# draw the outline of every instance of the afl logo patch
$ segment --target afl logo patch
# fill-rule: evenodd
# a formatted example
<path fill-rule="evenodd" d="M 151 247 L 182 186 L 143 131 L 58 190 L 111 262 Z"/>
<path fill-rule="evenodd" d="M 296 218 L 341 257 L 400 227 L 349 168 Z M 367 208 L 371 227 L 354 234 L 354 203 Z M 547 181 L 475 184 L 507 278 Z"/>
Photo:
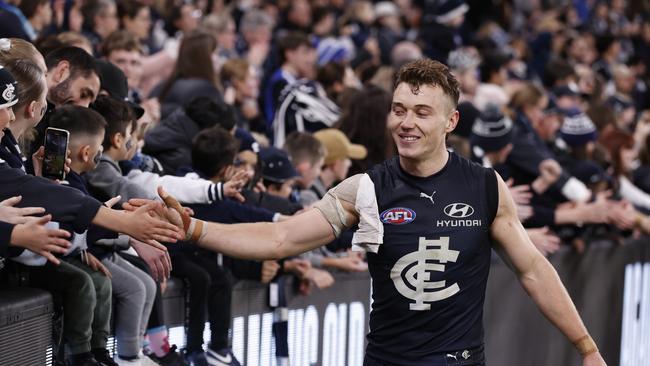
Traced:
<path fill-rule="evenodd" d="M 463 218 L 471 216 L 474 212 L 473 207 L 467 204 L 463 203 L 454 203 L 448 205 L 444 208 L 444 212 L 447 216 L 455 218 Z"/>
<path fill-rule="evenodd" d="M 416 217 L 416 213 L 412 209 L 401 207 L 388 209 L 381 213 L 380 217 L 381 221 L 385 224 L 397 225 L 401 225 L 411 223 Z"/>

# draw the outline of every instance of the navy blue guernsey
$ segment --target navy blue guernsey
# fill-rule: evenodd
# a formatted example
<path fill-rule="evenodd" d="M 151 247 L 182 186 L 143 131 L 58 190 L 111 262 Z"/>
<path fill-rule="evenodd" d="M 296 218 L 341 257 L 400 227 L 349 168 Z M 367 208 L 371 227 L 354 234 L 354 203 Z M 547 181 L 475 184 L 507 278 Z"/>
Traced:
<path fill-rule="evenodd" d="M 398 158 L 394 158 L 374 167 L 367 173 L 374 184 L 379 214 L 384 230 L 383 242 L 376 253 L 368 253 L 369 268 L 372 279 L 373 298 L 367 352 L 370 357 L 388 363 L 402 365 L 427 365 L 433 356 L 482 346 L 484 334 L 482 320 L 485 291 L 490 266 L 491 244 L 489 228 L 496 214 L 498 203 L 497 181 L 494 172 L 469 161 L 452 152 L 447 163 L 441 171 L 429 177 L 416 177 L 408 174 L 400 166 Z"/>

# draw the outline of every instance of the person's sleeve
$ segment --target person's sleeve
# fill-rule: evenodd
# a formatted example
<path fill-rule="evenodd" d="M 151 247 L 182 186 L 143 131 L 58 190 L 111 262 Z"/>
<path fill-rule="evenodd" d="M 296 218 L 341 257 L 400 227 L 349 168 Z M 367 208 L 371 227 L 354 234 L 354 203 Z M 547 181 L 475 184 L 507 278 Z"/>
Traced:
<path fill-rule="evenodd" d="M 186 204 L 209 204 L 216 201 L 220 201 L 224 200 L 223 183 L 214 184 L 213 182 L 199 178 L 196 179 L 188 176 L 181 177 L 166 175 L 164 176 L 159 176 L 157 184 L 162 186 L 168 193 L 176 198 L 180 202 Z M 152 174 L 150 173 L 142 173 L 145 174 Z"/>
<path fill-rule="evenodd" d="M 265 222 L 272 222 L 275 215 L 275 213 L 269 210 L 264 208 L 247 205 L 232 201 L 229 200 L 222 202 L 227 205 L 227 209 L 231 209 L 234 218 L 236 222 L 244 223 Z"/>
<path fill-rule="evenodd" d="M 156 191 L 148 191 L 129 179 L 121 175 L 106 163 L 100 163 L 95 170 L 86 173 L 86 179 L 89 186 L 93 187 L 93 189 L 102 192 L 107 197 L 112 197 L 121 196 L 121 203 L 126 202 L 133 198 L 139 198 L 154 199 L 158 196 L 152 192 Z M 138 170 L 134 170 L 131 174 Z"/>
<path fill-rule="evenodd" d="M 534 144 L 526 134 L 516 134 L 515 144 L 507 159 L 507 164 L 518 170 L 523 172 L 533 177 L 537 177 L 539 174 L 539 164 L 543 161 L 551 157 L 542 153 L 536 144 Z"/>
<path fill-rule="evenodd" d="M 533 215 L 524 222 L 524 227 L 532 227 L 555 226 L 555 208 L 542 206 L 532 205 L 533 211 Z"/>
<path fill-rule="evenodd" d="M 52 215 L 52 221 L 69 224 L 75 232 L 82 232 L 87 230 L 102 204 L 94 198 L 87 196 L 80 191 L 63 185 L 58 184 L 44 178 L 24 174 L 21 169 L 1 169 L 0 176 L 0 201 L 15 196 L 22 196 L 22 200 L 17 206 L 22 207 L 43 207 L 47 213 Z"/>
<path fill-rule="evenodd" d="M 7 252 L 10 244 L 12 231 L 15 225 L 0 221 L 0 257 L 7 258 Z"/>

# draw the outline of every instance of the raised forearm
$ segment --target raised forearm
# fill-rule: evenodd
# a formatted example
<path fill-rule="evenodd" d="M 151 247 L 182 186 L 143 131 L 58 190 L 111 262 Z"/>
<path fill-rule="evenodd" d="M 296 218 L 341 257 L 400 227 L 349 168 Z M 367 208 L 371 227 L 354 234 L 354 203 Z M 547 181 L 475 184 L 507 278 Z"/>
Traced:
<path fill-rule="evenodd" d="M 104 228 L 119 233 L 123 233 L 131 235 L 132 233 L 130 229 L 131 225 L 126 212 L 122 211 L 114 210 L 104 206 L 102 206 L 98 211 L 95 217 L 93 218 L 92 223 L 96 225 Z"/>

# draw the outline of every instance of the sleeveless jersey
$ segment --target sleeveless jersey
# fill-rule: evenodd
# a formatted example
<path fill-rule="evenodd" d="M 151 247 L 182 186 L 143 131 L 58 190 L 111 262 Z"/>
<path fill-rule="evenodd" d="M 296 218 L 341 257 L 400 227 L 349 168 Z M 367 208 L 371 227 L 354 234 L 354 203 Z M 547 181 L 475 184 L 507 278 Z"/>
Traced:
<path fill-rule="evenodd" d="M 379 216 L 384 228 L 383 241 L 376 253 L 369 252 L 367 256 L 372 282 L 373 299 L 367 350 L 369 356 L 388 363 L 403 365 L 427 365 L 427 357 L 483 346 L 483 306 L 491 256 L 491 243 L 489 228 L 496 214 L 498 203 L 498 193 L 495 173 L 450 152 L 448 162 L 440 172 L 428 177 L 416 177 L 408 174 L 401 167 L 397 157 L 374 167 L 367 173 L 374 186 Z"/>

